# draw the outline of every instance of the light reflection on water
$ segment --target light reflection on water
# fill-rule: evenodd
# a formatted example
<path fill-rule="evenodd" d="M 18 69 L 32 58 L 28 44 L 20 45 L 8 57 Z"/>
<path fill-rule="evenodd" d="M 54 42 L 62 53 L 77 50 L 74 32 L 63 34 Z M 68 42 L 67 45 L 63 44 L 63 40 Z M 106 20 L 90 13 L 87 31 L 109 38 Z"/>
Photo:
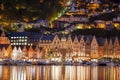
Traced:
<path fill-rule="evenodd" d="M 0 80 L 120 80 L 120 67 L 114 67 L 98 66 L 100 67 L 96 66 L 0 66 Z"/>

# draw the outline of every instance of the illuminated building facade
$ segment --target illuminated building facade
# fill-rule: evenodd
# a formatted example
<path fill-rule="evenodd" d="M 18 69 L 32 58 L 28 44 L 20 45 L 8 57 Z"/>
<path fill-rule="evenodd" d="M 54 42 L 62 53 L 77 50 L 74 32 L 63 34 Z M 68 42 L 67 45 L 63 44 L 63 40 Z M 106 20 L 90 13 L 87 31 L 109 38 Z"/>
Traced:
<path fill-rule="evenodd" d="M 72 36 L 74 35 L 70 36 L 71 35 L 67 36 L 55 35 L 51 35 L 51 37 L 52 38 L 48 38 L 47 36 L 49 36 L 50 37 L 49 35 L 48 35 L 43 36 L 40 41 L 39 46 L 40 47 L 42 47 L 45 51 L 46 52 L 43 52 L 47 54 L 47 52 L 52 50 L 53 52 L 57 52 L 60 56 L 58 57 L 62 56 L 61 50 L 65 49 L 64 50 L 65 52 L 64 56 L 66 57 L 70 56 L 69 57 L 75 58 L 77 57 L 79 59 L 87 59 L 85 58 L 97 59 L 101 57 L 115 57 L 119 58 L 120 56 L 119 51 L 120 53 L 120 47 L 119 43 L 118 38 L 112 38 L 108 39 L 102 38 L 97 38 L 94 36 Z M 45 38 L 45 37 L 46 36 L 46 39 Z M 54 57 L 56 57 L 55 55 Z"/>
<path fill-rule="evenodd" d="M 2 32 L 0 38 L 0 58 L 8 58 L 10 54 L 10 53 L 9 50 L 10 52 L 9 46 L 10 48 L 10 40 L 9 39 L 4 32 Z"/>
<path fill-rule="evenodd" d="M 28 48 L 28 45 L 13 45 L 13 48 L 10 48 L 10 42 L 8 38 L 6 37 L 5 36 L 4 32 L 3 32 L 0 37 L 2 43 L 0 45 L 0 57 L 3 58 L 7 57 L 11 57 L 11 58 L 16 60 L 17 59 L 41 59 L 41 58 L 45 59 L 49 59 L 54 57 L 55 58 L 64 59 L 68 61 L 72 60 L 77 61 L 81 60 L 82 59 L 96 59 L 104 57 L 119 58 L 120 58 L 120 52 L 119 37 L 104 38 L 100 38 L 93 36 L 84 36 L 78 35 L 80 36 L 72 35 L 61 35 L 43 34 L 42 33 L 40 37 L 38 37 L 39 43 L 36 44 L 35 47 L 31 45 Z M 2 41 L 1 36 L 5 41 L 6 39 L 6 43 Z M 4 36 L 4 39 L 3 37 Z"/>
<path fill-rule="evenodd" d="M 10 42 L 10 41 L 8 37 L 7 38 L 4 32 L 3 31 L 0 37 L 0 44 L 8 44 L 9 46 Z"/>
<path fill-rule="evenodd" d="M 11 45 L 30 45 L 28 42 L 28 41 L 30 34 L 31 33 L 25 32 L 14 32 L 10 34 L 9 37 L 10 37 Z"/>

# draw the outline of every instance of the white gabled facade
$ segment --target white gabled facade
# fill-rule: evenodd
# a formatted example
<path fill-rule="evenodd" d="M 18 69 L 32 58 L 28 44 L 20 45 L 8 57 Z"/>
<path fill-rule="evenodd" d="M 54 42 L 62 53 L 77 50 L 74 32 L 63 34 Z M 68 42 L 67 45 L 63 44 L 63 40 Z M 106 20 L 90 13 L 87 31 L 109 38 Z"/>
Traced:
<path fill-rule="evenodd" d="M 11 54 L 12 59 L 15 60 L 17 59 L 17 55 L 18 51 L 16 46 L 14 46 L 14 47 Z"/>
<path fill-rule="evenodd" d="M 23 57 L 23 53 L 20 46 L 18 49 L 18 54 L 17 52 L 18 56 L 18 59 L 22 59 Z"/>

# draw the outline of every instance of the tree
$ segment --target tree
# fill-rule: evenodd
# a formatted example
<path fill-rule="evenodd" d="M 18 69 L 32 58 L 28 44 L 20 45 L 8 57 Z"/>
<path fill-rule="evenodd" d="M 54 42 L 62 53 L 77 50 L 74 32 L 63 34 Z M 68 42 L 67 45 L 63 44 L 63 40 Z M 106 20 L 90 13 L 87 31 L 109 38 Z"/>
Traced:
<path fill-rule="evenodd" d="M 31 20 L 41 18 L 45 18 L 49 20 L 53 20 L 54 17 L 58 16 L 58 14 L 62 12 L 65 8 L 66 7 L 62 5 L 61 6 L 60 1 L 62 2 L 64 1 L 65 3 L 69 0 L 42 0 L 42 2 L 39 0 L 2 0 L 1 2 L 0 0 L 0 5 L 2 5 L 3 3 L 4 8 L 3 12 L 5 21 L 6 20 L 10 19 L 11 20 L 18 20 L 18 19 L 22 21 L 24 21 L 24 18 L 28 18 L 26 19 Z"/>

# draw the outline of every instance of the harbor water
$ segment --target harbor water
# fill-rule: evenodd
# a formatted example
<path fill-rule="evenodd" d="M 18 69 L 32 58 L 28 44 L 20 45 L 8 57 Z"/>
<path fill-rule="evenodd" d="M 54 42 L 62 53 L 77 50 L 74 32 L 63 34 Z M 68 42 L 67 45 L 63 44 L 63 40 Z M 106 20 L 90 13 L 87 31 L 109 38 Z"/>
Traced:
<path fill-rule="evenodd" d="M 0 66 L 0 80 L 120 80 L 120 67 L 108 66 L 72 66 L 66 65 L 68 66 L 64 66 L 58 65 L 60 66 L 55 65 L 51 65 L 39 66 L 41 65 L 37 66 L 36 65 L 34 66 Z"/>

